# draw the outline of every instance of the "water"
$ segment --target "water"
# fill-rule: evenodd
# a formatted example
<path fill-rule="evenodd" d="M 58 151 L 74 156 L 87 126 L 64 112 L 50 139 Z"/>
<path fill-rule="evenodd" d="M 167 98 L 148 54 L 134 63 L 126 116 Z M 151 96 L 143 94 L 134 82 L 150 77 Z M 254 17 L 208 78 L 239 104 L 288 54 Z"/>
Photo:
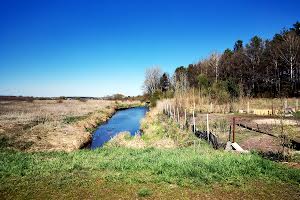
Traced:
<path fill-rule="evenodd" d="M 94 148 L 100 147 L 106 142 L 119 133 L 125 131 L 129 131 L 132 136 L 139 132 L 140 128 L 140 121 L 145 115 L 149 108 L 145 107 L 137 107 L 135 108 L 131 108 L 123 110 L 117 111 L 108 122 L 98 127 L 99 128 L 95 131 L 93 135 L 93 139 L 91 145 L 91 149 L 96 149 Z"/>

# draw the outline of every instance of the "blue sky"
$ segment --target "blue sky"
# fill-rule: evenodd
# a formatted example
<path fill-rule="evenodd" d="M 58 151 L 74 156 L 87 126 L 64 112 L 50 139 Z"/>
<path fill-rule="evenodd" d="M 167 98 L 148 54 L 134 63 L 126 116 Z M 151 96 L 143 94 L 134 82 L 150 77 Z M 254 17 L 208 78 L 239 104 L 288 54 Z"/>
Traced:
<path fill-rule="evenodd" d="M 241 39 L 247 42 L 253 35 L 258 35 L 266 39 L 271 37 L 285 27 L 289 27 L 300 18 L 300 1 L 267 1 L 262 0 L 258 1 L 218 0 L 213 1 L 137 0 L 48 0 L 0 0 L 0 95 L 57 96 L 102 96 L 117 93 L 132 95 L 142 94 L 142 86 L 145 69 L 152 66 L 160 66 L 164 71 L 172 73 L 176 67 L 196 62 L 215 50 L 221 52 L 226 48 L 231 48 L 236 40 Z"/>

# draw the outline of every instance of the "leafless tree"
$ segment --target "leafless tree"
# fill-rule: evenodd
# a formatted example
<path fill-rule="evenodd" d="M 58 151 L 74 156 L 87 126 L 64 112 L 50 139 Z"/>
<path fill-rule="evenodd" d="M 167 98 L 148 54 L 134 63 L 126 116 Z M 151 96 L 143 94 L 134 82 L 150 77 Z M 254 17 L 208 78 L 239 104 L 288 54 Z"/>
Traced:
<path fill-rule="evenodd" d="M 216 82 L 218 81 L 219 73 L 219 62 L 221 57 L 222 56 L 218 53 L 215 52 L 211 54 L 208 59 L 208 64 L 210 68 L 214 69 L 215 80 Z"/>
<path fill-rule="evenodd" d="M 159 88 L 160 84 L 160 79 L 162 75 L 162 70 L 158 67 L 154 67 L 146 69 L 145 76 L 144 86 L 143 86 L 146 93 L 151 94 L 153 94 L 155 91 L 161 89 Z"/>
<path fill-rule="evenodd" d="M 294 81 L 294 71 L 297 63 L 300 46 L 300 41 L 299 36 L 297 36 L 295 32 L 287 32 L 289 33 L 285 33 L 282 38 L 283 40 L 282 44 L 279 49 L 280 55 L 280 56 L 285 63 L 289 66 L 290 70 L 290 79 L 293 83 Z"/>

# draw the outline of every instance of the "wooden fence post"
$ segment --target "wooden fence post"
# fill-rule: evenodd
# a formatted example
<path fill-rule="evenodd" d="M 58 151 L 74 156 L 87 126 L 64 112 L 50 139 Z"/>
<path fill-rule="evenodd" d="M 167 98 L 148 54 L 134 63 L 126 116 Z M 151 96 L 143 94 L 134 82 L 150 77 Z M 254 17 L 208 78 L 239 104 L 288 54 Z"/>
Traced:
<path fill-rule="evenodd" d="M 186 109 L 184 110 L 185 114 L 184 123 L 184 127 L 188 126 L 187 125 L 187 118 Z"/>
<path fill-rule="evenodd" d="M 173 108 L 173 120 L 177 121 L 176 120 L 176 114 L 175 105 Z"/>
<path fill-rule="evenodd" d="M 299 103 L 297 98 L 296 101 L 296 107 L 295 111 L 298 111 L 299 109 L 299 104 L 298 106 Z"/>
<path fill-rule="evenodd" d="M 272 98 L 272 115 L 274 115 L 274 102 Z"/>
<path fill-rule="evenodd" d="M 250 104 L 248 100 L 247 105 L 247 114 L 250 114 Z"/>
<path fill-rule="evenodd" d="M 207 112 L 207 133 L 208 143 L 209 141 L 209 117 L 208 116 L 209 114 Z"/>
<path fill-rule="evenodd" d="M 286 111 L 288 106 L 287 99 L 285 99 L 284 110 L 285 113 Z"/>
<path fill-rule="evenodd" d="M 233 128 L 232 133 L 233 139 L 232 141 L 234 144 L 235 140 L 235 125 L 236 121 L 235 123 L 235 117 L 233 117 Z"/>
<path fill-rule="evenodd" d="M 194 134 L 196 130 L 195 119 L 195 114 L 193 109 L 193 130 Z"/>
<path fill-rule="evenodd" d="M 180 125 L 180 121 L 179 110 L 177 106 L 177 120 Z"/>
<path fill-rule="evenodd" d="M 231 141 L 231 124 L 229 127 L 229 134 L 228 141 Z"/>

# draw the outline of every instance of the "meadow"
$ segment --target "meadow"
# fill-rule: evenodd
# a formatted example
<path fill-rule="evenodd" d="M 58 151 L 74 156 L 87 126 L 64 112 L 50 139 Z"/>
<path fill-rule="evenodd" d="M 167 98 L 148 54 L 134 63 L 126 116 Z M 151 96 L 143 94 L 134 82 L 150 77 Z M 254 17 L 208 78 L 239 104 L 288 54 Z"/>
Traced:
<path fill-rule="evenodd" d="M 125 101 L 123 102 L 103 100 L 60 100 L 43 100 L 21 101 L 0 101 L 0 139 L 4 141 L 7 147 L 24 151 L 73 151 L 82 147 L 90 141 L 92 133 L 97 126 L 109 119 L 116 109 L 140 105 L 140 101 Z"/>

